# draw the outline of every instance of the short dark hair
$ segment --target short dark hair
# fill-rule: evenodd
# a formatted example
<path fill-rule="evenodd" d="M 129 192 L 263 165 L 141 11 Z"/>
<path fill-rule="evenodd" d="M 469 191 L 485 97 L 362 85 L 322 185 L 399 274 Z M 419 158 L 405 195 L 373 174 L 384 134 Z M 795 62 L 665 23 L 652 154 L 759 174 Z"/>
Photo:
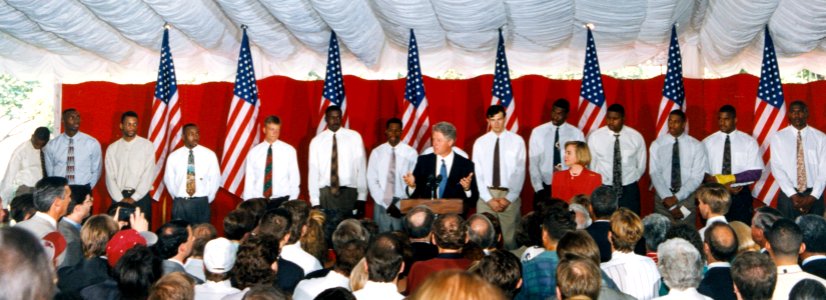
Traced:
<path fill-rule="evenodd" d="M 40 127 L 36 128 L 33 134 L 34 138 L 41 141 L 48 142 L 50 139 L 50 130 L 46 127 Z"/>
<path fill-rule="evenodd" d="M 618 202 L 616 194 L 612 187 L 604 186 L 600 186 L 595 189 L 591 194 L 590 201 L 591 199 L 591 204 L 595 217 L 599 219 L 602 218 L 608 218 L 616 211 L 618 206 Z"/>
<path fill-rule="evenodd" d="M 767 300 L 772 298 L 778 276 L 776 266 L 769 256 L 762 253 L 754 252 L 743 252 L 735 258 L 731 268 L 731 275 L 734 283 L 743 299 L 763 300 Z"/>
<path fill-rule="evenodd" d="M 14 197 L 10 204 L 10 212 L 9 212 L 11 219 L 18 223 L 24 221 L 26 218 L 26 216 L 32 217 L 37 211 L 34 206 L 34 198 L 33 194 L 22 194 Z"/>
<path fill-rule="evenodd" d="M 162 259 L 169 259 L 177 254 L 179 246 L 187 241 L 189 237 L 189 231 L 190 223 L 183 220 L 172 220 L 161 226 L 156 232 L 158 239 L 157 243 L 153 247 L 155 254 Z"/>
<path fill-rule="evenodd" d="M 543 231 L 547 232 L 549 237 L 556 241 L 558 241 L 568 232 L 576 229 L 576 223 L 572 212 L 556 207 L 552 207 L 546 214 L 543 221 Z"/>
<path fill-rule="evenodd" d="M 368 280 L 378 282 L 392 282 L 399 274 L 403 260 L 402 249 L 401 243 L 393 233 L 383 233 L 378 235 L 373 243 L 369 248 L 365 257 L 368 268 Z"/>
<path fill-rule="evenodd" d="M 363 259 L 368 246 L 367 242 L 354 239 L 353 240 L 349 240 L 338 246 L 335 250 L 336 256 L 335 265 L 335 269 L 346 274 L 348 277 L 355 266 Z"/>
<path fill-rule="evenodd" d="M 258 223 L 257 233 L 261 235 L 270 235 L 280 241 L 289 233 L 291 233 L 292 227 L 292 215 L 290 211 L 283 208 L 278 208 L 267 211 Z"/>
<path fill-rule="evenodd" d="M 808 112 L 808 107 L 806 103 L 804 101 L 800 100 L 796 100 L 792 102 L 791 102 L 789 106 L 789 110 L 790 109 L 795 106 L 799 106 L 800 108 L 806 112 Z"/>
<path fill-rule="evenodd" d="M 431 209 L 425 206 L 416 206 L 405 215 L 404 220 L 403 226 L 406 232 L 410 238 L 423 238 L 430 234 L 433 223 L 434 222 L 435 216 Z M 412 218 L 419 214 L 425 214 L 423 219 L 420 224 L 414 224 Z"/>
<path fill-rule="evenodd" d="M 277 300 L 288 299 L 292 298 L 288 294 L 281 290 L 273 286 L 263 285 L 258 285 L 253 287 L 247 292 L 245 294 L 243 300 Z"/>
<path fill-rule="evenodd" d="M 245 235 L 253 230 L 256 226 L 255 219 L 252 214 L 247 211 L 236 209 L 227 214 L 223 220 L 224 232 L 225 237 L 230 240 L 241 240 Z"/>
<path fill-rule="evenodd" d="M 397 124 L 402 127 L 403 127 L 403 124 L 401 119 L 397 118 L 394 117 L 389 119 L 386 122 L 386 128 L 390 128 L 388 127 L 392 124 Z"/>
<path fill-rule="evenodd" d="M 143 245 L 136 245 L 126 251 L 122 257 L 117 262 L 112 271 L 113 277 L 118 283 L 118 287 L 122 295 L 128 295 L 130 299 L 144 299 L 149 293 L 150 288 L 162 275 L 161 259 L 152 254 L 149 248 Z"/>
<path fill-rule="evenodd" d="M 721 113 L 727 113 L 731 115 L 732 117 L 736 117 L 736 110 L 734 106 L 727 104 L 722 106 L 721 106 L 718 112 Z"/>
<path fill-rule="evenodd" d="M 197 128 L 197 125 L 194 123 L 188 123 L 184 125 L 183 126 L 181 130 L 181 134 L 184 135 L 187 129 L 191 127 L 193 127 Z"/>
<path fill-rule="evenodd" d="M 62 117 L 69 113 L 74 112 L 78 112 L 78 110 L 74 108 L 68 108 L 64 110 L 63 110 L 61 114 Z"/>
<path fill-rule="evenodd" d="M 774 223 L 766 236 L 767 240 L 771 246 L 771 249 L 775 256 L 783 256 L 788 257 L 793 256 L 798 257 L 800 246 L 803 240 L 803 234 L 799 226 L 789 219 L 781 218 Z"/>
<path fill-rule="evenodd" d="M 487 109 L 486 114 L 487 117 L 490 118 L 494 116 L 499 113 L 503 113 L 503 116 L 507 114 L 505 109 L 502 105 L 494 104 L 496 105 L 492 105 Z"/>
<path fill-rule="evenodd" d="M 704 231 L 704 241 L 709 247 L 710 253 L 713 258 L 718 261 L 728 262 L 736 256 L 738 250 L 739 242 L 736 233 L 734 230 L 729 224 L 721 222 L 714 222 Z M 722 231 L 728 231 L 730 238 L 727 238 Z"/>
<path fill-rule="evenodd" d="M 132 117 L 137 119 L 138 118 L 138 114 L 136 112 L 132 111 L 127 111 L 123 113 L 122 113 L 120 121 L 122 124 L 126 119 L 128 117 Z"/>
<path fill-rule="evenodd" d="M 316 296 L 313 300 L 356 300 L 356 298 L 350 290 L 346 288 L 342 287 L 337 287 L 333 288 L 330 288 L 323 291 Z"/>
<path fill-rule="evenodd" d="M 264 124 L 273 124 L 280 125 L 281 123 L 281 121 L 279 117 L 275 115 L 268 115 L 264 120 Z"/>
<path fill-rule="evenodd" d="M 821 283 L 816 280 L 812 279 L 803 279 L 795 284 L 791 290 L 789 295 L 789 299 L 800 300 L 812 300 L 823 299 L 823 295 L 826 294 L 826 287 Z"/>
<path fill-rule="evenodd" d="M 803 233 L 803 242 L 806 246 L 806 251 L 809 252 L 822 253 L 826 252 L 826 219 L 818 215 L 806 214 L 808 215 L 803 215 L 797 218 L 796 222 Z"/>
<path fill-rule="evenodd" d="M 288 244 L 292 244 L 298 241 L 301 237 L 301 233 L 303 226 L 307 225 L 308 220 L 310 213 L 310 207 L 306 202 L 302 201 L 288 201 L 282 204 L 282 208 L 283 208 L 290 212 L 291 218 L 291 224 L 290 231 L 291 235 L 289 239 Z"/>
<path fill-rule="evenodd" d="M 679 116 L 684 122 L 686 119 L 686 113 L 679 109 L 674 109 L 669 113 L 669 117 L 670 115 L 674 115 Z"/>
<path fill-rule="evenodd" d="M 260 219 L 267 210 L 267 206 L 269 200 L 265 198 L 255 198 L 251 199 L 248 199 L 238 204 L 236 208 L 238 210 L 242 210 L 246 211 L 252 215 L 254 219 L 254 223 L 258 223 Z"/>
<path fill-rule="evenodd" d="M 340 113 L 342 113 L 342 108 L 336 105 L 331 105 L 327 107 L 325 111 L 325 116 L 331 112 L 336 111 Z"/>
<path fill-rule="evenodd" d="M 564 98 L 560 98 L 556 100 L 555 100 L 552 106 L 553 107 L 557 107 L 563 109 L 567 114 L 570 110 L 570 104 L 568 100 Z"/>
<path fill-rule="evenodd" d="M 266 235 L 256 235 L 249 238 L 240 245 L 237 252 L 236 264 L 233 269 L 233 275 L 238 288 L 241 289 L 254 286 L 258 284 L 266 284 L 271 285 L 276 279 L 276 273 L 272 271 L 271 265 L 278 260 L 279 252 L 279 241 L 272 236 Z"/>
<path fill-rule="evenodd" d="M 703 243 L 702 237 L 700 236 L 699 231 L 690 225 L 685 223 L 679 223 L 677 224 L 673 224 L 669 229 L 666 234 L 666 240 L 669 240 L 673 238 L 681 238 L 687 241 L 695 247 L 698 251 L 703 261 L 706 260 Z"/>
<path fill-rule="evenodd" d="M 613 104 L 612 104 L 607 108 L 607 112 L 615 112 L 619 114 L 620 114 L 621 118 L 625 116 L 625 111 L 624 107 L 621 104 L 615 103 Z"/>
<path fill-rule="evenodd" d="M 512 299 L 518 291 L 518 281 L 522 278 L 521 274 L 522 268 L 520 261 L 515 255 L 508 251 L 494 251 L 482 258 L 474 272 L 490 283 L 500 288 L 505 294 L 507 299 Z"/>
<path fill-rule="evenodd" d="M 65 188 L 68 184 L 67 178 L 59 177 L 51 176 L 53 177 L 46 177 L 41 179 L 35 184 L 34 197 L 33 203 L 36 210 L 42 212 L 47 212 L 55 201 L 55 198 L 61 197 L 59 198 L 65 197 Z"/>
<path fill-rule="evenodd" d="M 768 231 L 772 226 L 775 222 L 783 217 L 779 210 L 776 209 L 769 206 L 764 206 L 756 209 L 753 218 L 752 224 L 759 229 L 764 231 Z"/>
<path fill-rule="evenodd" d="M 464 245 L 466 236 L 464 228 L 462 225 L 464 220 L 457 214 L 452 213 L 440 215 L 436 218 L 432 229 L 437 246 L 440 248 L 455 250 L 461 249 Z"/>
<path fill-rule="evenodd" d="M 77 205 L 82 205 L 85 200 L 86 196 L 91 193 L 91 189 L 89 185 L 69 185 L 71 192 L 71 201 L 69 201 L 69 205 L 67 207 L 67 214 L 71 214 Z"/>

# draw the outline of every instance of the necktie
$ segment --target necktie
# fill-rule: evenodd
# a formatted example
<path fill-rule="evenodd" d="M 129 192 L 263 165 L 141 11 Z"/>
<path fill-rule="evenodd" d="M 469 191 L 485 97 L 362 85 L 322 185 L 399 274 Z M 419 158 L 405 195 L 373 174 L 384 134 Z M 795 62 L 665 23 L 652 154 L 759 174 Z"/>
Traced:
<path fill-rule="evenodd" d="M 332 194 L 337 196 L 339 194 L 340 182 L 339 184 L 338 165 L 338 161 L 337 140 L 335 132 L 333 135 L 332 144 L 331 160 L 330 173 L 331 171 L 330 178 L 330 191 Z"/>
<path fill-rule="evenodd" d="M 492 183 L 493 187 L 500 187 L 501 183 L 500 172 L 500 153 L 499 138 L 496 139 L 496 140 L 493 157 L 493 176 Z"/>
<path fill-rule="evenodd" d="M 395 149 L 391 147 L 391 153 L 390 162 L 388 168 L 387 178 L 387 182 L 384 193 L 384 200 L 385 204 L 389 207 L 392 202 L 395 192 L 396 164 L 396 160 Z"/>
<path fill-rule="evenodd" d="M 557 127 L 555 131 L 553 145 L 553 162 L 554 172 L 556 167 L 561 165 L 561 153 L 559 137 L 559 127 Z"/>
<path fill-rule="evenodd" d="M 806 173 L 802 138 L 801 131 L 798 131 L 797 140 L 797 153 L 796 157 L 797 177 L 797 188 L 798 192 L 805 192 L 807 185 L 807 175 Z"/>
<path fill-rule="evenodd" d="M 196 191 L 195 172 L 195 167 L 193 150 L 191 148 L 189 151 L 187 167 L 186 184 L 186 193 L 192 198 Z"/>
<path fill-rule="evenodd" d="M 73 138 L 69 138 L 68 150 L 67 152 L 66 175 L 67 180 L 71 184 L 75 184 L 75 164 L 74 147 Z"/>
<path fill-rule="evenodd" d="M 679 148 L 679 141 L 675 136 L 675 139 L 672 150 L 671 173 L 671 192 L 674 194 L 680 191 L 681 185 L 680 155 Z"/>
<path fill-rule="evenodd" d="M 725 143 L 724 148 L 723 157 L 722 174 L 727 175 L 728 175 L 732 174 L 731 165 L 731 149 L 730 136 L 726 135 Z"/>
<path fill-rule="evenodd" d="M 441 180 L 440 180 L 438 189 L 439 195 L 438 193 L 439 198 L 443 198 L 444 192 L 447 184 L 447 180 L 448 174 L 445 161 L 446 160 L 442 159 L 442 164 L 440 168 L 440 171 L 439 176 L 441 176 Z"/>
<path fill-rule="evenodd" d="M 267 153 L 265 171 L 264 181 L 263 190 L 264 188 L 263 195 L 266 198 L 270 198 L 272 195 L 272 144 L 268 148 Z"/>
<path fill-rule="evenodd" d="M 42 170 L 42 173 L 43 177 L 47 177 L 46 171 L 45 156 L 43 149 L 42 148 L 39 152 L 40 157 L 40 161 Z"/>
<path fill-rule="evenodd" d="M 622 196 L 622 163 L 620 141 L 620 137 L 619 133 L 614 133 L 615 138 L 613 158 L 613 188 L 618 198 Z"/>

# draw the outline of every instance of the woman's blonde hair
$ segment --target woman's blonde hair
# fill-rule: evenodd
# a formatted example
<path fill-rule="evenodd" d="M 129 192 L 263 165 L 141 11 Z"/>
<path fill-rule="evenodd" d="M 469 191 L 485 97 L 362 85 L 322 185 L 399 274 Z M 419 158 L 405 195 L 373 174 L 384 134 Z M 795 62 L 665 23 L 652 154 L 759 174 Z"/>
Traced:
<path fill-rule="evenodd" d="M 366 263 L 366 259 L 362 258 L 353 268 L 350 273 L 349 280 L 350 289 L 354 292 L 362 289 L 368 280 L 368 273 L 365 268 Z"/>
<path fill-rule="evenodd" d="M 751 231 L 751 227 L 743 222 L 738 221 L 734 221 L 729 223 L 729 224 L 734 230 L 738 240 L 739 244 L 737 253 L 739 254 L 744 252 L 755 251 L 760 251 L 760 246 L 755 243 L 752 238 Z"/>
<path fill-rule="evenodd" d="M 304 234 L 300 239 L 302 249 L 316 258 L 323 264 L 327 261 L 327 247 L 324 234 L 324 227 L 326 216 L 321 210 L 316 209 L 312 209 L 309 213 L 306 232 Z"/>
<path fill-rule="evenodd" d="M 410 299 L 415 300 L 451 300 L 455 299 L 478 300 L 504 300 L 505 298 L 501 290 L 483 279 L 479 276 L 466 271 L 456 270 L 444 270 L 436 273 L 432 275 L 411 295 Z"/>
<path fill-rule="evenodd" d="M 570 146 L 574 146 L 574 152 L 577 158 L 576 163 L 581 165 L 587 168 L 591 161 L 591 156 L 588 145 L 584 142 L 580 141 L 567 141 L 565 145 L 564 149 L 566 149 Z"/>
<path fill-rule="evenodd" d="M 99 214 L 89 218 L 82 227 L 80 232 L 80 236 L 82 243 L 83 253 L 85 258 L 90 258 L 105 255 L 106 246 L 111 237 L 118 231 L 118 224 L 113 218 L 105 214 Z"/>

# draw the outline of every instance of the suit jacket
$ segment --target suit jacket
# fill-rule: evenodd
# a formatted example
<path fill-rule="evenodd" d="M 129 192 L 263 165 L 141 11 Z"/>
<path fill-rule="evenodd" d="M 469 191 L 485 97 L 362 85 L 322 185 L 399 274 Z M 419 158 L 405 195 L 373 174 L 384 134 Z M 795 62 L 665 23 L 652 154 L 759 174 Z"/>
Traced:
<path fill-rule="evenodd" d="M 15 226 L 26 230 L 34 235 L 37 239 L 41 239 L 49 233 L 58 230 L 52 224 L 45 220 L 39 217 L 33 216 L 30 219 L 26 220 L 15 225 Z"/>
<path fill-rule="evenodd" d="M 295 289 L 297 285 L 305 276 L 302 268 L 296 264 L 292 262 L 279 258 L 277 262 L 278 262 L 278 275 L 275 282 L 274 281 L 274 286 L 278 288 L 287 293 L 292 294 Z"/>
<path fill-rule="evenodd" d="M 826 259 L 817 259 L 809 262 L 802 266 L 802 269 L 806 272 L 818 276 L 818 277 L 826 279 Z"/>
<path fill-rule="evenodd" d="M 708 269 L 698 288 L 697 287 L 698 292 L 713 299 L 718 300 L 737 299 L 733 287 L 733 281 L 731 275 L 731 267 L 721 267 L 715 267 Z"/>
<path fill-rule="evenodd" d="M 196 284 L 200 284 L 204 283 L 202 280 L 196 277 L 191 274 L 187 273 L 184 267 L 176 262 L 167 259 L 162 261 L 162 270 L 164 275 L 175 272 L 180 272 L 188 276 L 194 280 Z"/>
<path fill-rule="evenodd" d="M 58 229 L 65 239 L 67 244 L 64 254 L 64 259 L 59 267 L 73 266 L 83 259 L 82 246 L 80 236 L 80 230 L 70 223 L 64 217 L 58 224 Z"/>
<path fill-rule="evenodd" d="M 600 252 L 600 258 L 601 262 L 608 262 L 611 258 L 611 248 L 610 243 L 608 239 L 608 232 L 610 232 L 610 222 L 593 222 L 586 230 L 596 242 L 599 248 Z"/>
<path fill-rule="evenodd" d="M 474 175 L 472 178 L 470 190 L 472 195 L 468 198 L 460 184 L 460 180 L 472 172 L 474 172 L 474 163 L 470 160 L 454 152 L 454 156 L 443 197 L 444 198 L 457 198 L 463 200 L 463 212 L 467 212 L 471 207 L 475 207 L 476 202 L 479 197 L 476 178 Z M 436 154 L 431 153 L 419 156 L 415 167 L 413 173 L 416 183 L 416 188 L 410 198 L 430 198 L 432 191 L 427 185 L 428 177 L 436 174 Z"/>
<path fill-rule="evenodd" d="M 101 283 L 111 278 L 109 275 L 109 267 L 106 259 L 98 257 L 84 259 L 72 266 L 60 268 L 57 272 L 58 281 L 57 286 L 64 298 L 62 299 L 79 299 L 81 290 L 86 287 Z"/>

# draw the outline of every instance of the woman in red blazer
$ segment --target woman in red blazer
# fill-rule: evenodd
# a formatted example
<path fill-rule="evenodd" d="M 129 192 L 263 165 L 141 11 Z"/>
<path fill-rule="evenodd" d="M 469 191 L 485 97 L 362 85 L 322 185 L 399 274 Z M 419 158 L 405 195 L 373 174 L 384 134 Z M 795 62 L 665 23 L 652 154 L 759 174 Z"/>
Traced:
<path fill-rule="evenodd" d="M 570 203 L 570 200 L 575 196 L 581 194 L 590 195 L 592 191 L 602 184 L 602 180 L 601 175 L 586 168 L 591 163 L 591 156 L 587 143 L 580 141 L 570 141 L 565 144 L 565 155 L 564 162 L 569 168 L 568 170 L 558 171 L 553 174 L 552 185 L 552 198 L 560 199 Z"/>

